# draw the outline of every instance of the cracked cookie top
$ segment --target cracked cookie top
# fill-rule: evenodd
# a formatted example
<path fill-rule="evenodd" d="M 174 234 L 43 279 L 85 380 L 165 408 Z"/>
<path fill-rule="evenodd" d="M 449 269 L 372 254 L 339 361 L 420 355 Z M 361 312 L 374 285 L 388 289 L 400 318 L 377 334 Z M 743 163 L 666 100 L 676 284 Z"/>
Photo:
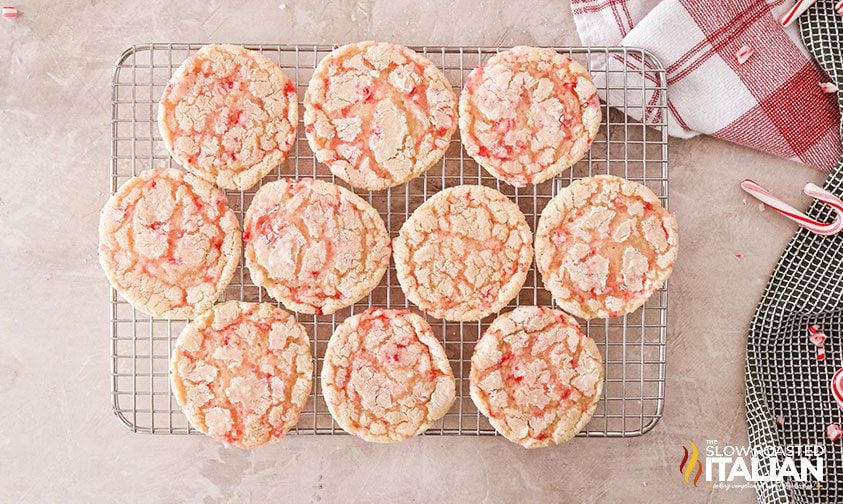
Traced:
<path fill-rule="evenodd" d="M 248 190 L 274 168 L 285 160 L 294 142 L 298 116 L 296 88 L 280 67 L 262 54 L 231 45 L 206 45 L 186 60 L 174 73 L 161 98 L 158 111 L 159 130 L 172 157 L 181 165 L 198 176 L 225 189 Z"/>
<path fill-rule="evenodd" d="M 373 308 L 345 320 L 336 330 L 329 341 L 321 373 L 322 391 L 333 418 L 346 431 L 370 442 L 393 442 L 407 439 L 426 430 L 447 412 L 455 399 L 455 382 L 452 370 L 444 350 L 425 320 L 409 310 L 398 310 Z"/>
<path fill-rule="evenodd" d="M 223 193 L 206 182 L 180 170 L 146 170 L 125 182 L 108 201 L 101 212 L 99 227 L 99 260 L 112 286 L 137 309 L 156 317 L 190 318 L 210 308 L 228 285 L 238 265 L 241 247 L 240 226 Z"/>
<path fill-rule="evenodd" d="M 585 319 L 615 317 L 629 313 L 642 306 L 653 293 L 664 284 L 671 272 L 678 251 L 678 226 L 675 217 L 662 206 L 653 192 L 643 185 L 610 175 L 601 175 L 575 181 L 551 200 L 541 214 L 536 233 L 536 260 L 544 285 L 552 294 L 559 307 L 572 314 Z"/>
<path fill-rule="evenodd" d="M 545 181 L 573 165 L 585 155 L 599 130 L 601 114 L 598 94 L 588 71 L 581 65 L 551 49 L 519 46 L 495 55 L 485 64 L 474 69 L 467 78 L 459 103 L 459 124 L 462 141 L 468 153 L 493 176 L 513 186 L 520 187 Z"/>
<path fill-rule="evenodd" d="M 309 84 L 304 100 L 304 120 L 306 136 L 317 159 L 326 164 L 334 174 L 357 188 L 375 191 L 402 184 L 421 174 L 442 157 L 457 126 L 457 98 L 445 76 L 433 63 L 408 48 L 394 44 L 369 41 L 345 45 L 334 50 L 319 63 Z"/>
<path fill-rule="evenodd" d="M 176 341 L 171 361 L 171 386 L 175 397 L 193 427 L 215 439 L 242 448 L 253 448 L 276 442 L 295 425 L 311 391 L 313 365 L 307 333 L 291 314 L 272 305 L 229 301 L 217 305 L 187 325 Z"/>
<path fill-rule="evenodd" d="M 408 299 L 430 315 L 442 319 L 460 321 L 478 320 L 501 309 L 517 295 L 525 280 L 533 257 L 532 234 L 524 216 L 515 204 L 498 191 L 483 186 L 463 185 L 440 191 L 417 208 L 403 226 L 393 244 L 397 278 Z"/>
<path fill-rule="evenodd" d="M 602 358 L 594 341 L 582 333 L 576 320 L 560 311 L 538 306 L 520 306 L 494 320 L 477 343 L 471 360 L 470 393 L 475 404 L 497 431 L 511 441 L 528 448 L 545 447 L 571 440 L 587 424 L 595 409 L 603 388 L 603 371 Z"/>
<path fill-rule="evenodd" d="M 307 178 L 299 180 L 284 179 L 266 184 L 259 189 L 246 213 L 244 221 L 245 258 L 253 283 L 265 288 L 272 297 L 280 301 L 289 309 L 303 313 L 330 314 L 363 298 L 377 286 L 388 266 L 390 254 L 390 239 L 384 224 L 377 211 L 363 199 L 345 188 L 327 182 Z"/>

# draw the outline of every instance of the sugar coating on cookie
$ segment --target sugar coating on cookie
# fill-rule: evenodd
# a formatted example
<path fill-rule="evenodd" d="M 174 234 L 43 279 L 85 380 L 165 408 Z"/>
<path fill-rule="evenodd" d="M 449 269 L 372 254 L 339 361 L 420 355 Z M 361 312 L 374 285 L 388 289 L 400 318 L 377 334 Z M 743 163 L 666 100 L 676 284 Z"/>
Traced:
<path fill-rule="evenodd" d="M 426 321 L 413 311 L 373 308 L 345 320 L 335 331 L 328 344 L 321 374 L 322 391 L 331 414 L 342 429 L 367 441 L 384 443 L 405 440 L 426 430 L 449 410 L 455 399 L 455 379 L 445 352 Z"/>
<path fill-rule="evenodd" d="M 498 191 L 483 186 L 463 185 L 440 191 L 416 209 L 403 226 L 393 243 L 396 272 L 401 287 L 407 298 L 427 313 L 437 318 L 458 321 L 478 320 L 501 309 L 517 295 L 525 280 L 533 257 L 532 234 L 524 216 L 514 203 Z"/>
<path fill-rule="evenodd" d="M 474 69 L 467 78 L 459 103 L 459 125 L 463 144 L 470 155 L 496 178 L 517 187 L 540 183 L 560 173 L 574 164 L 586 154 L 599 130 L 601 114 L 597 90 L 588 71 L 578 63 L 552 49 L 519 46 L 493 56 L 487 63 Z"/>
<path fill-rule="evenodd" d="M 545 447 L 570 440 L 587 424 L 595 409 L 603 388 L 603 373 L 602 358 L 594 341 L 582 333 L 576 320 L 560 311 L 538 306 L 520 306 L 494 320 L 477 343 L 471 360 L 470 393 L 473 401 L 497 431 L 511 441 L 528 448 Z"/>
<path fill-rule="evenodd" d="M 137 309 L 156 317 L 190 318 L 210 308 L 228 285 L 238 265 L 241 248 L 240 226 L 223 193 L 203 180 L 179 170 L 146 170 L 125 182 L 107 202 L 101 212 L 99 226 L 99 260 L 112 286 Z"/>
<path fill-rule="evenodd" d="M 307 333 L 291 314 L 273 305 L 229 301 L 217 305 L 187 325 L 177 339 L 171 358 L 171 387 L 175 397 L 193 427 L 215 439 L 242 448 L 253 448 L 276 442 L 295 425 L 311 391 L 313 365 Z"/>
<path fill-rule="evenodd" d="M 671 272 L 678 251 L 678 226 L 675 217 L 662 206 L 654 193 L 646 186 L 614 176 L 602 175 L 575 181 L 551 200 L 541 214 L 536 233 L 536 262 L 544 283 L 561 309 L 585 319 L 613 317 L 627 314 L 642 306 L 653 293 L 664 284 Z"/>
<path fill-rule="evenodd" d="M 428 60 L 408 48 L 395 44 L 370 42 L 352 43 L 335 49 L 319 63 L 309 84 L 304 100 L 304 121 L 306 136 L 317 159 L 326 164 L 334 174 L 358 189 L 379 190 L 402 184 L 424 172 L 442 157 L 457 126 L 457 98 L 450 84 L 441 71 Z"/>
<path fill-rule="evenodd" d="M 327 182 L 307 178 L 298 180 L 284 179 L 264 185 L 256 194 L 245 216 L 244 223 L 245 258 L 253 283 L 265 288 L 272 297 L 280 301 L 289 309 L 303 313 L 329 314 L 360 300 L 377 286 L 388 266 L 390 254 L 390 238 L 382 219 L 373 207 L 351 191 Z"/>
<path fill-rule="evenodd" d="M 285 160 L 294 142 L 298 116 L 296 87 L 278 65 L 262 54 L 231 45 L 206 45 L 183 62 L 171 78 L 160 100 L 158 112 L 159 130 L 170 153 L 178 163 L 196 175 L 225 189 L 245 190 L 253 186 L 276 166 Z"/>

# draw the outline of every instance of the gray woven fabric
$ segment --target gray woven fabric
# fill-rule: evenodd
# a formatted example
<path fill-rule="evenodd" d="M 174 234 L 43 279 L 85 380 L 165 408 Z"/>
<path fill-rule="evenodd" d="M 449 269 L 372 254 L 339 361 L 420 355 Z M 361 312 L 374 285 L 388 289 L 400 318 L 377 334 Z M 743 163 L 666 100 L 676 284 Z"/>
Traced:
<path fill-rule="evenodd" d="M 826 446 L 826 482 L 822 488 L 796 488 L 778 483 L 760 482 L 755 485 L 759 501 L 765 504 L 794 503 L 843 503 L 843 442 L 832 444 L 825 438 L 825 427 L 831 423 L 843 423 L 843 416 L 829 392 L 830 377 L 843 365 L 843 236 L 821 237 L 801 229 L 794 236 L 777 264 L 751 324 L 747 345 L 746 376 L 746 406 L 750 444 L 754 448 L 773 446 L 781 447 L 818 443 Z M 820 0 L 799 19 L 802 37 L 809 50 L 838 87 L 843 88 L 843 18 L 834 13 L 834 0 Z M 815 348 L 808 342 L 806 328 L 809 323 L 819 324 L 830 338 L 826 343 L 827 359 L 817 361 Z M 838 196 L 843 196 L 843 162 L 826 180 L 825 188 Z M 826 205 L 814 203 L 806 213 L 822 221 L 828 221 L 833 212 Z M 775 419 L 780 414 L 786 419 L 783 428 L 776 428 Z M 843 110 L 842 92 L 838 97 Z"/>

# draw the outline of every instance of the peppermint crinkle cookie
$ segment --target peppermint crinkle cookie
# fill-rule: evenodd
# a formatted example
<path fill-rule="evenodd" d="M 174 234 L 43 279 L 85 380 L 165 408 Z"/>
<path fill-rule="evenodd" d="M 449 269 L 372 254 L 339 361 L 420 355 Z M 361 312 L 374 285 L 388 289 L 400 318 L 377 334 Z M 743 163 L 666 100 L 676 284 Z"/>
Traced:
<path fill-rule="evenodd" d="M 601 114 L 597 90 L 588 71 L 581 65 L 551 49 L 519 46 L 493 56 L 487 63 L 474 69 L 467 78 L 459 103 L 459 123 L 462 141 L 468 153 L 496 178 L 517 187 L 540 183 L 560 173 L 574 164 L 586 154 L 599 129 Z"/>
<path fill-rule="evenodd" d="M 303 313 L 329 314 L 360 300 L 377 286 L 388 266 L 390 254 L 390 239 L 384 224 L 376 210 L 359 196 L 337 185 L 312 179 L 283 179 L 265 185 L 258 191 L 245 215 L 244 225 L 245 257 L 253 282 L 267 289 L 270 295 L 292 310 Z"/>
<path fill-rule="evenodd" d="M 559 307 L 574 315 L 587 319 L 619 316 L 635 311 L 663 284 L 671 273 L 678 249 L 678 226 L 674 215 L 663 208 L 655 194 L 645 186 L 615 176 L 601 175 L 575 181 L 551 200 L 541 214 L 536 233 L 536 260 L 544 285 L 552 294 Z"/>
<path fill-rule="evenodd" d="M 496 318 L 477 343 L 471 360 L 470 393 L 473 401 L 497 431 L 511 441 L 527 448 L 545 447 L 568 441 L 581 431 L 591 418 L 602 392 L 603 382 L 602 358 L 594 341 L 582 333 L 576 320 L 560 311 L 538 306 L 521 306 Z"/>
<path fill-rule="evenodd" d="M 262 54 L 231 45 L 206 45 L 186 60 L 177 70 L 166 87 L 159 104 L 158 115 L 159 130 L 170 153 L 178 163 L 196 175 L 225 189 L 248 190 L 270 171 L 285 160 L 294 142 L 298 116 L 296 87 L 278 65 Z"/>
<path fill-rule="evenodd" d="M 373 308 L 345 320 L 335 331 L 328 344 L 321 374 L 322 391 L 331 414 L 342 429 L 367 441 L 385 443 L 404 440 L 423 432 L 448 411 L 455 399 L 455 382 L 452 370 L 444 350 L 425 320 L 411 311 Z"/>
<path fill-rule="evenodd" d="M 404 224 L 393 244 L 397 278 L 407 298 L 430 315 L 447 320 L 462 321 L 478 320 L 501 309 L 517 295 L 525 280 L 533 257 L 532 234 L 524 216 L 515 203 L 496 190 L 482 186 L 463 185 L 440 191 L 418 207 Z"/>
<path fill-rule="evenodd" d="M 253 448 L 276 442 L 295 425 L 311 391 L 313 365 L 307 333 L 291 314 L 272 305 L 229 301 L 217 305 L 187 325 L 177 339 L 171 361 L 171 387 L 177 401 L 193 427 L 215 439 L 243 448 Z"/>
<path fill-rule="evenodd" d="M 125 182 L 108 201 L 101 212 L 99 227 L 99 257 L 101 265 L 113 287 L 137 309 L 156 317 L 190 318 L 210 308 L 228 285 L 238 265 L 241 248 L 240 226 L 223 193 L 203 180 L 179 170 L 146 170 Z"/>
<path fill-rule="evenodd" d="M 304 124 L 308 141 L 318 160 L 326 164 L 334 174 L 358 189 L 379 190 L 404 183 L 424 172 L 442 157 L 457 126 L 457 98 L 445 76 L 428 60 L 408 48 L 394 44 L 369 41 L 345 45 L 334 50 L 319 63 L 309 84 L 304 100 Z"/>

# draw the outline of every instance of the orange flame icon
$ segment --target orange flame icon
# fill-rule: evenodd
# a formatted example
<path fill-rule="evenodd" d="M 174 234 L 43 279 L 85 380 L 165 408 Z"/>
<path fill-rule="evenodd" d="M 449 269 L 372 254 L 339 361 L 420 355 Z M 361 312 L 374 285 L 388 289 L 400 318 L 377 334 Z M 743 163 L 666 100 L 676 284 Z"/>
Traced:
<path fill-rule="evenodd" d="M 696 467 L 696 473 L 693 478 L 693 484 L 696 488 L 702 472 L 702 465 L 699 460 L 699 452 L 695 442 L 689 441 L 691 448 L 690 454 L 688 448 L 683 446 L 684 454 L 679 466 L 680 471 L 686 484 L 691 484 L 691 475 Z"/>

